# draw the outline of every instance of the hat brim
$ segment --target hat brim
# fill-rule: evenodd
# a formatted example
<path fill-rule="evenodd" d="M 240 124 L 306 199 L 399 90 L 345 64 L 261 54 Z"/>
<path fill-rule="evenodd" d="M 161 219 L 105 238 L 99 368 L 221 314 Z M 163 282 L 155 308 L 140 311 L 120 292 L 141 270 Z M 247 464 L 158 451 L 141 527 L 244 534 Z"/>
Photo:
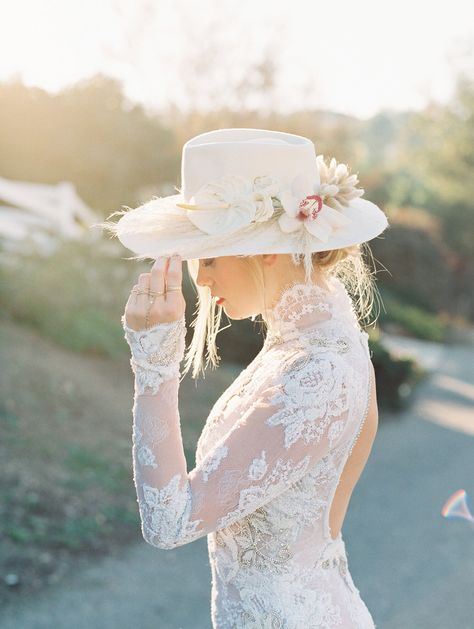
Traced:
<path fill-rule="evenodd" d="M 114 231 L 122 244 L 137 256 L 155 259 L 161 256 L 170 256 L 176 253 L 184 260 L 235 255 L 253 255 L 273 253 L 304 253 L 300 249 L 297 233 L 284 233 L 279 227 L 278 222 L 253 223 L 233 233 L 220 236 L 210 235 L 197 228 L 188 218 L 187 211 L 176 205 L 185 200 L 178 194 L 153 200 L 138 208 L 126 212 L 116 224 Z M 377 205 L 363 198 L 357 198 L 352 200 L 349 206 L 342 209 L 341 214 L 350 219 L 351 223 L 334 231 L 326 243 L 312 236 L 311 252 L 339 249 L 371 240 L 382 233 L 389 225 L 386 215 Z"/>

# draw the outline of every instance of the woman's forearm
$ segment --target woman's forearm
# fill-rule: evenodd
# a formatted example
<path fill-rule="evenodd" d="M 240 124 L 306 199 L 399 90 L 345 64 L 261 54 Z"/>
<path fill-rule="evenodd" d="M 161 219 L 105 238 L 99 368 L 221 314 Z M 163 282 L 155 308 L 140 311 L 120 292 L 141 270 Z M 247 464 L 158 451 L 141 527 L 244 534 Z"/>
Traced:
<path fill-rule="evenodd" d="M 191 496 L 181 430 L 178 400 L 179 382 L 179 367 L 183 354 L 185 330 L 184 321 L 171 324 L 159 324 L 151 330 L 139 332 L 130 329 L 122 321 L 132 353 L 131 364 L 135 376 L 134 383 L 133 427 L 132 446 L 134 480 L 141 519 L 143 537 L 149 543 L 160 548 L 172 548 L 183 541 L 191 504 Z"/>

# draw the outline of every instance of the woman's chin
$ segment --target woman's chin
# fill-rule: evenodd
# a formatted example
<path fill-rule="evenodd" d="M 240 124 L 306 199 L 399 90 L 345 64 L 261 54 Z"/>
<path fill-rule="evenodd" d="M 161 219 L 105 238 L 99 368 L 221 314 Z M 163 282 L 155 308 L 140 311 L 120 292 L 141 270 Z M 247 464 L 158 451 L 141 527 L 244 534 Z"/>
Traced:
<path fill-rule="evenodd" d="M 235 320 L 242 320 L 257 316 L 257 314 L 252 312 L 244 312 L 232 309 L 232 306 L 230 306 L 226 299 L 221 305 L 220 303 L 220 308 L 223 309 L 228 317 Z"/>
<path fill-rule="evenodd" d="M 239 313 L 237 310 L 237 312 L 233 310 L 231 306 L 226 302 L 224 302 L 220 307 L 222 308 L 221 309 L 225 311 L 226 315 L 232 319 L 238 319 L 242 318 Z"/>
<path fill-rule="evenodd" d="M 245 313 L 232 311 L 232 309 L 230 308 L 226 308 L 225 311 L 227 317 L 233 320 L 245 320 L 249 319 L 254 316 L 256 316 L 251 313 Z"/>

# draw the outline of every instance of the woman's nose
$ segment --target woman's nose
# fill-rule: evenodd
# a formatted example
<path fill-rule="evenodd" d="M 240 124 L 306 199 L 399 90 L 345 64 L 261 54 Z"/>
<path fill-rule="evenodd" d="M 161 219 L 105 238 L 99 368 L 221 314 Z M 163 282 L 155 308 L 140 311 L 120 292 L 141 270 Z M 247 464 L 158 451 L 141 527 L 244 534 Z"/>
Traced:
<path fill-rule="evenodd" d="M 196 282 L 199 286 L 209 286 L 210 282 L 208 278 L 206 278 L 200 267 L 197 275 Z"/>

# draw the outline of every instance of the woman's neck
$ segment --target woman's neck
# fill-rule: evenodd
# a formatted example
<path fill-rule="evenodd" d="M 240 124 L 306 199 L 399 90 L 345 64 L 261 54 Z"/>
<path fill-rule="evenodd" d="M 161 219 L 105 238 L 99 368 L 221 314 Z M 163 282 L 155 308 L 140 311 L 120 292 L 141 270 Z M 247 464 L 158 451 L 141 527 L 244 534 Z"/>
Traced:
<path fill-rule="evenodd" d="M 281 273 L 277 278 L 275 273 L 273 277 L 273 282 L 268 283 L 267 292 L 265 298 L 265 303 L 264 310 L 269 311 L 273 311 L 280 304 L 284 295 L 288 293 L 288 290 L 292 287 L 306 284 L 304 272 L 298 273 Z M 310 284 L 315 286 L 322 290 L 330 293 L 334 291 L 334 286 L 331 277 L 326 273 L 320 270 L 315 270 L 312 275 Z M 263 319 L 266 320 L 265 311 L 262 314 Z"/>

